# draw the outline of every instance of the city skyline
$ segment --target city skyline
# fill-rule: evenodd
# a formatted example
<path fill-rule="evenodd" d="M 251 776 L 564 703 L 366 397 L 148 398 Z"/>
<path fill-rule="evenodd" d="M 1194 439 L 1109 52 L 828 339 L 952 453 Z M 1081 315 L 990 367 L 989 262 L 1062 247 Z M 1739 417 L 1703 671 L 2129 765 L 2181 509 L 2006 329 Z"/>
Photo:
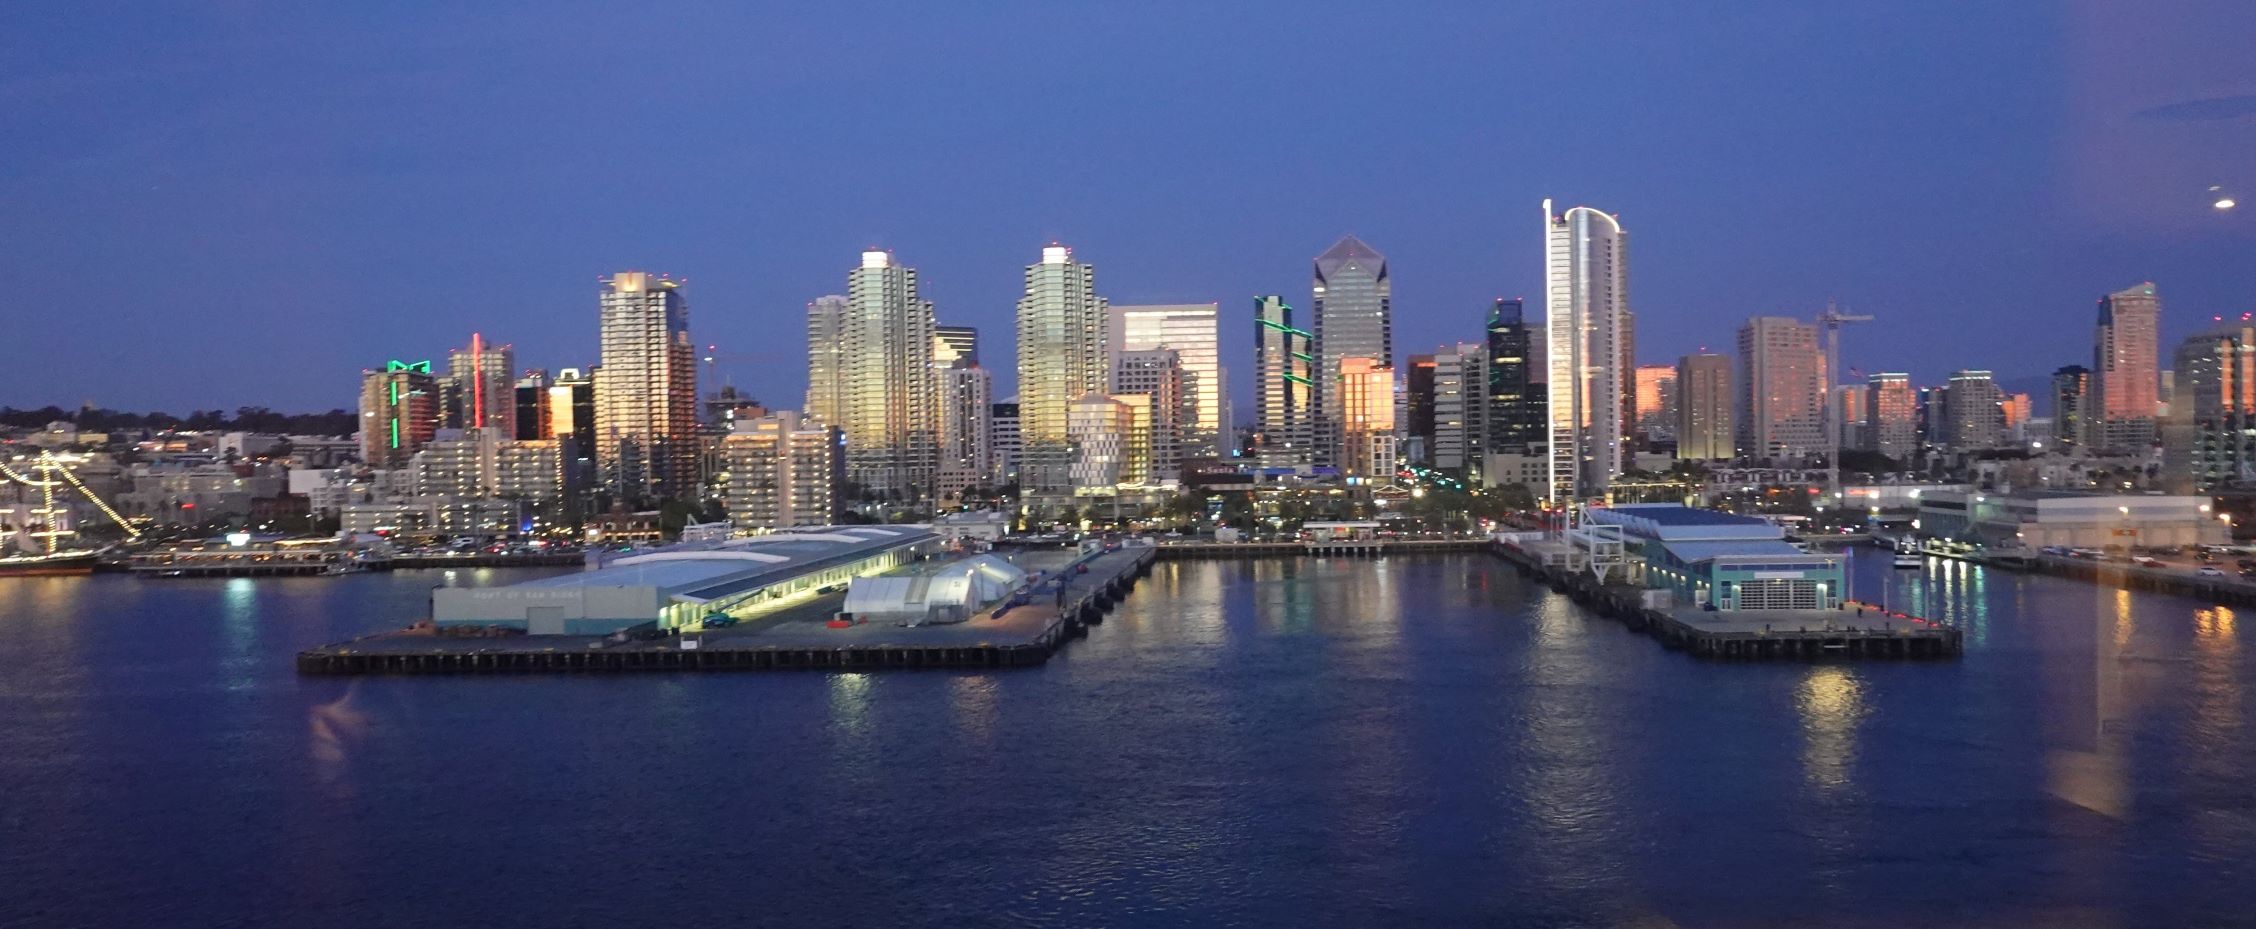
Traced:
<path fill-rule="evenodd" d="M 11 215 L 37 218 L 0 232 L 19 276 L 71 280 L 76 314 L 16 312 L 17 338 L 104 364 L 0 372 L 0 399 L 17 406 L 349 407 L 351 385 L 332 376 L 376 355 L 433 358 L 477 330 L 550 367 L 593 362 L 594 334 L 572 320 L 591 279 L 624 267 L 676 273 L 699 294 L 698 343 L 754 353 L 814 297 L 835 291 L 838 257 L 875 244 L 916 258 L 949 322 L 1004 332 L 1027 248 L 1058 238 L 1106 269 L 1107 296 L 1120 303 L 1241 303 L 1255 293 L 1298 295 L 1307 257 L 1349 232 L 1391 257 L 1398 355 L 1462 339 L 1494 297 L 1540 294 L 1539 238 L 1514 218 L 1537 195 L 1620 210 L 1639 233 L 1640 358 L 1656 364 L 1730 338 L 1712 318 L 1808 314 L 1830 297 L 1885 320 L 1845 339 L 1843 366 L 1909 371 L 1926 384 L 1968 366 L 2024 378 L 2085 356 L 2091 297 L 2145 279 L 2169 288 L 2163 345 L 2256 306 L 2249 217 L 2210 210 L 2210 185 L 2242 183 L 2248 120 L 2167 120 L 2142 114 L 2215 92 L 2207 50 L 2132 60 L 2108 53 L 2125 13 L 2085 8 L 1856 12 L 1779 4 L 1629 27 L 1564 10 L 1394 11 L 1345 88 L 1320 66 L 1337 37 L 1291 28 L 1280 6 L 1198 11 L 1198 30 L 1111 10 L 1067 45 L 1032 40 L 1046 19 L 1014 5 L 953 15 L 918 10 L 877 22 L 817 9 L 764 29 L 749 11 L 671 11 L 667 69 L 598 63 L 531 12 L 433 18 L 306 9 L 251 17 L 183 10 L 160 26 L 65 9 L 31 30 L 0 112 L 45 130 L 0 140 L 14 171 L 0 186 Z M 1590 47 L 1649 48 L 1663 42 L 1702 50 L 1696 60 L 1634 54 L 1555 95 L 1525 91 Z M 1127 62 L 1220 60 L 1253 44 L 1277 49 L 1277 67 L 1224 81 L 1197 67 L 1152 83 Z M 661 146 L 585 132 L 586 113 L 641 111 L 677 135 Z M 1387 112 L 1387 133 L 1318 135 L 1292 128 L 1343 102 Z M 400 268 L 449 277 L 465 300 L 439 311 L 392 300 Z M 800 393 L 800 372 L 744 363 L 718 372 L 772 404 Z M 2256 14 L 2228 4 L 2141 14 L 2223 35 Z M 1922 67 L 1923 46 L 1945 24 L 1958 61 L 1981 61 L 1980 94 L 1965 94 L 1968 74 Z M 1011 103 L 1035 76 L 1096 102 L 1053 115 Z M 626 188 L 662 194 L 662 206 L 590 222 L 588 199 Z M 1841 50 L 1815 69 L 1775 54 L 1766 28 Z M 866 73 L 835 75 L 815 65 L 850 52 L 873 62 Z M 1534 34 L 1548 40 L 1499 69 L 1491 51 Z M 915 51 L 938 33 L 966 52 L 935 63 Z M 1040 142 L 1086 129 L 1106 141 L 1067 152 Z M 1963 325 L 1965 337 L 1923 352 L 1921 331 Z M 1248 131 L 1290 136 L 1290 146 L 1230 146 Z M 1352 176 L 1356 196 L 1309 197 L 1309 189 Z M 1246 358 L 1247 334 L 1225 327 L 1223 358 Z M 573 93 L 514 94 L 518 80 Z M 2011 344 L 2034 363 L 1983 356 Z M 837 136 L 837 144 L 806 148 L 781 140 Z M 917 138 L 914 158 L 882 139 Z M 400 93 L 351 93 L 368 80 Z"/>

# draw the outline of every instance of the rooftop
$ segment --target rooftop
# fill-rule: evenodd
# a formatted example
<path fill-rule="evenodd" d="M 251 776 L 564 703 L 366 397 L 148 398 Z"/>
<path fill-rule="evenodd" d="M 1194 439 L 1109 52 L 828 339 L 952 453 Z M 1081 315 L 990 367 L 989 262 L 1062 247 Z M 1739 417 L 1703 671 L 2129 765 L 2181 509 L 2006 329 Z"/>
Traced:
<path fill-rule="evenodd" d="M 522 587 L 655 587 L 666 593 L 710 599 L 806 572 L 820 566 L 934 538 L 929 527 L 920 525 L 837 526 L 735 539 L 714 543 L 690 543 L 634 552 L 587 571 L 527 581 Z"/>

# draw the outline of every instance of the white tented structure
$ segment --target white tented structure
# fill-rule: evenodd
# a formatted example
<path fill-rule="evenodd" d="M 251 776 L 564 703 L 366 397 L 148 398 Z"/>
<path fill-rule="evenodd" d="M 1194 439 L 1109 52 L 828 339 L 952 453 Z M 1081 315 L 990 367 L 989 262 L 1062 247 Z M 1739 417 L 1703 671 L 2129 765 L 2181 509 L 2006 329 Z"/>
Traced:
<path fill-rule="evenodd" d="M 990 554 L 946 563 L 919 574 L 864 577 L 852 580 L 842 611 L 858 622 L 886 622 L 907 626 L 965 621 L 980 608 L 1007 597 L 1026 583 L 1027 574 L 1016 566 Z"/>

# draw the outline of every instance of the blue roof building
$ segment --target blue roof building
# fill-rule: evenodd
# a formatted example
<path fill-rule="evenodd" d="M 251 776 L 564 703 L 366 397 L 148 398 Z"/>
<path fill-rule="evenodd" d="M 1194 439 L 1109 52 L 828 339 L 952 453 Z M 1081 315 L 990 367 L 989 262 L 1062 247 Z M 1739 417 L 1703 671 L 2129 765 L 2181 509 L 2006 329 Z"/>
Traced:
<path fill-rule="evenodd" d="M 1622 533 L 1625 549 L 1636 554 L 1629 561 L 1631 578 L 1651 588 L 1671 590 L 1675 601 L 1718 610 L 1839 609 L 1845 596 L 1845 557 L 1839 554 L 1808 552 L 1786 541 L 1780 526 L 1758 518 L 1673 504 L 1638 504 L 1586 510 L 1585 525 L 1615 527 Z"/>

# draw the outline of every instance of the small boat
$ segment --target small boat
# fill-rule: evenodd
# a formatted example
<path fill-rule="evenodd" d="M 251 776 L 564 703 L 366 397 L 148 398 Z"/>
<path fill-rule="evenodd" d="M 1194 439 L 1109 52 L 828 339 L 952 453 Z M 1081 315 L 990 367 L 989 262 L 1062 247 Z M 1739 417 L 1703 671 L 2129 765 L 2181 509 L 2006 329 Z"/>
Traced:
<path fill-rule="evenodd" d="M 1893 567 L 1900 569 L 1917 569 L 1923 567 L 1923 557 L 1917 549 L 1906 543 L 1899 543 L 1893 555 Z"/>

